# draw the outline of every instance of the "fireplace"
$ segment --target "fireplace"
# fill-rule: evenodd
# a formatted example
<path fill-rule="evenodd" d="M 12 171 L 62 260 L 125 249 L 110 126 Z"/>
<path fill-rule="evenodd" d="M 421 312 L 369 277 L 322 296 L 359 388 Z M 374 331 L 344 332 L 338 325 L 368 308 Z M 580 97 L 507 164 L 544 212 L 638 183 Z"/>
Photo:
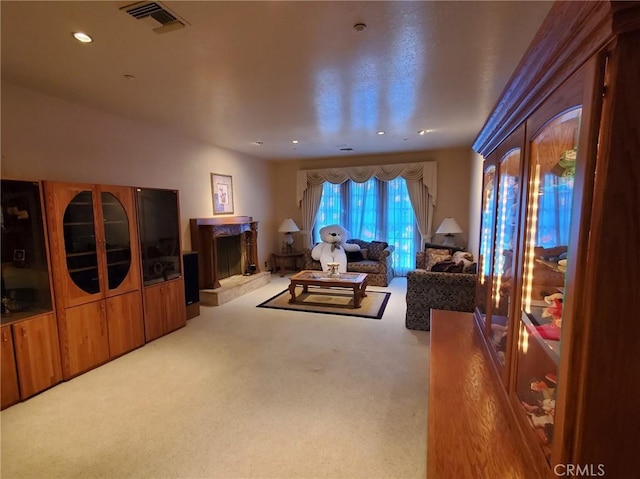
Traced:
<path fill-rule="evenodd" d="M 190 225 L 192 249 L 198 252 L 199 280 L 199 289 L 216 289 L 221 287 L 219 280 L 237 275 L 251 274 L 261 272 L 258 266 L 257 247 L 257 221 L 253 221 L 251 217 L 240 216 L 238 217 L 206 218 L 190 219 Z"/>
<path fill-rule="evenodd" d="M 236 275 L 246 273 L 247 267 L 243 268 L 243 256 L 241 235 L 236 235 L 232 236 L 221 236 L 216 239 L 216 271 L 218 279 L 224 279 Z"/>

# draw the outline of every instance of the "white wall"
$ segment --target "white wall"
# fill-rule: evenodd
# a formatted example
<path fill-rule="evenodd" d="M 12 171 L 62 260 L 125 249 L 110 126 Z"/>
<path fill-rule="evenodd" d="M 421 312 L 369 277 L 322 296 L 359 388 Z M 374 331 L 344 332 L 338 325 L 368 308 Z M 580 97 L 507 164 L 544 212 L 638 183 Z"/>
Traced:
<path fill-rule="evenodd" d="M 190 249 L 189 218 L 213 216 L 210 177 L 211 172 L 233 176 L 234 216 L 250 216 L 259 221 L 258 249 L 261 268 L 270 255 L 280 215 L 274 215 L 273 178 L 274 166 L 268 162 L 192 140 L 169 131 L 69 102 L 3 81 L 2 90 L 1 149 L 2 153 L 1 172 L 3 178 L 38 180 L 50 180 L 177 189 L 180 193 L 180 210 L 182 226 L 182 246 L 184 250 Z"/>

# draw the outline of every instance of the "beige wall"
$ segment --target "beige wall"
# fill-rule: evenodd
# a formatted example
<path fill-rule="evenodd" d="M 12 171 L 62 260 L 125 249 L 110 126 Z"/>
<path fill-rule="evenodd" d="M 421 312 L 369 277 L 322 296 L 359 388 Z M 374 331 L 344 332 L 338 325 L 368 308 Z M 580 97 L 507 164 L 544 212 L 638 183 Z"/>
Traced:
<path fill-rule="evenodd" d="M 274 208 L 273 167 L 270 163 L 192 140 L 165 130 L 62 100 L 8 83 L 2 82 L 2 157 L 1 170 L 3 178 L 64 181 L 179 189 L 183 249 L 190 249 L 189 218 L 213 216 L 210 180 L 210 172 L 232 175 L 234 192 L 234 215 L 250 216 L 259 221 L 259 258 L 261 268 L 268 258 L 280 215 L 273 215 Z"/>
<path fill-rule="evenodd" d="M 466 246 L 470 237 L 477 236 L 470 215 L 471 193 L 474 189 L 471 173 L 475 153 L 469 148 L 457 148 L 398 154 L 362 156 L 354 156 L 326 159 L 298 161 L 284 161 L 276 162 L 276 190 L 275 199 L 276 209 L 282 218 L 291 217 L 301 226 L 301 215 L 296 200 L 296 172 L 300 169 L 315 169 L 339 167 L 434 161 L 438 162 L 438 197 L 434 215 L 433 228 L 434 232 L 446 216 L 453 216 L 465 231 L 456 238 L 458 244 Z M 433 242 L 441 242 L 441 235 L 436 235 Z"/>
<path fill-rule="evenodd" d="M 284 218 L 291 217 L 301 226 L 301 216 L 296 200 L 296 170 L 347 166 L 438 161 L 438 198 L 433 225 L 435 231 L 444 217 L 454 216 L 465 232 L 457 238 L 459 243 L 474 248 L 478 235 L 479 206 L 473 216 L 474 198 L 479 198 L 477 155 L 467 148 L 449 149 L 390 155 L 353 156 L 325 159 L 269 162 L 205 144 L 168 131 L 81 105 L 65 101 L 9 83 L 2 82 L 2 177 L 21 179 L 70 181 L 176 189 L 180 191 L 183 249 L 190 249 L 189 218 L 213 216 L 210 183 L 210 172 L 232 175 L 234 191 L 234 215 L 250 216 L 259 221 L 259 261 L 262 269 L 271 252 L 278 251 L 283 235 L 276 230 Z M 441 241 L 437 235 L 433 241 Z"/>
<path fill-rule="evenodd" d="M 470 232 L 468 250 L 472 252 L 477 259 L 479 251 L 481 207 L 482 175 L 483 157 L 474 152 L 471 167 L 471 190 L 469 210 L 471 212 L 470 223 Z"/>

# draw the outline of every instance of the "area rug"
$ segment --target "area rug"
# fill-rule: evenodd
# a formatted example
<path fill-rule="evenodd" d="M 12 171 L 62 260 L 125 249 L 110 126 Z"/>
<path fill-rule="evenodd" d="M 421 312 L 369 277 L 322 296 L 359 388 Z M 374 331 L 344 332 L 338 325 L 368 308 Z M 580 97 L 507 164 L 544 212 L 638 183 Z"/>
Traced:
<path fill-rule="evenodd" d="M 296 291 L 296 303 L 292 304 L 287 303 L 291 296 L 287 289 L 257 306 L 258 307 L 287 310 L 361 317 L 372 319 L 381 319 L 391 294 L 388 292 L 366 291 L 367 296 L 362 299 L 360 308 L 353 309 L 353 290 L 345 290 L 309 287 L 308 293 L 302 293 L 302 287 Z"/>

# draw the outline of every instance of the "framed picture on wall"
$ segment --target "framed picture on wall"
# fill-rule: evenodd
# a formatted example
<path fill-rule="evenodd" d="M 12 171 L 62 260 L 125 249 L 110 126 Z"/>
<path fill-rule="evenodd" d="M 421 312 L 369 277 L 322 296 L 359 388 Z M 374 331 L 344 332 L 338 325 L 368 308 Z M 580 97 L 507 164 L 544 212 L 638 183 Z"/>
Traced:
<path fill-rule="evenodd" d="M 211 173 L 211 182 L 214 214 L 234 214 L 232 177 L 228 175 L 222 175 Z"/>

